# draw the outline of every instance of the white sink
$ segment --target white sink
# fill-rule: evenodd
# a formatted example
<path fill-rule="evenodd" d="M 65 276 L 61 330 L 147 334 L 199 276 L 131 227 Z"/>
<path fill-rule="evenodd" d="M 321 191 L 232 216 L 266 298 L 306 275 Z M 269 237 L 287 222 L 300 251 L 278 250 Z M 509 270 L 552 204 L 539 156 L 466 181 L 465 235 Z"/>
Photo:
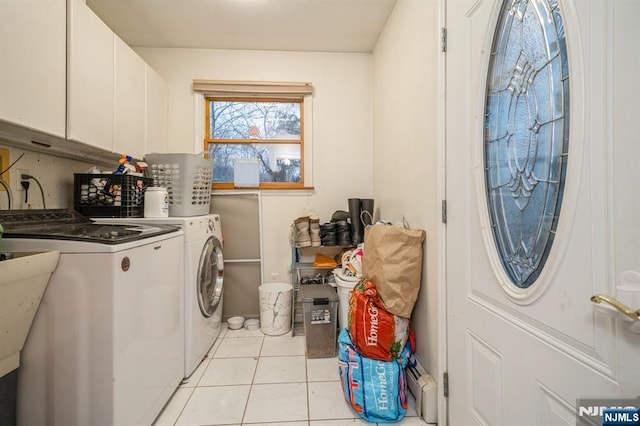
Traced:
<path fill-rule="evenodd" d="M 12 253 L 13 259 L 0 261 L 0 378 L 19 367 L 20 363 L 20 354 L 51 274 L 56 268 L 60 254 L 57 250 L 52 252 L 26 253 Z"/>

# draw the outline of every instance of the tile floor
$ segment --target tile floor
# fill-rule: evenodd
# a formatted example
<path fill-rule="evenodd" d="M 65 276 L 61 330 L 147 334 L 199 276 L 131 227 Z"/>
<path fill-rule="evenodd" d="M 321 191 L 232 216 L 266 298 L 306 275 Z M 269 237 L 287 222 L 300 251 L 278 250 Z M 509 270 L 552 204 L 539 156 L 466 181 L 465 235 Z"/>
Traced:
<path fill-rule="evenodd" d="M 155 426 L 235 425 L 312 426 L 373 425 L 360 419 L 344 399 L 337 368 L 337 358 L 305 359 L 305 336 L 265 336 L 260 331 L 230 330 L 223 328 L 222 333 L 201 365 L 176 391 L 155 422 Z M 407 426 L 425 424 L 416 414 L 414 397 L 409 393 L 409 407 L 406 418 L 395 424 Z"/>

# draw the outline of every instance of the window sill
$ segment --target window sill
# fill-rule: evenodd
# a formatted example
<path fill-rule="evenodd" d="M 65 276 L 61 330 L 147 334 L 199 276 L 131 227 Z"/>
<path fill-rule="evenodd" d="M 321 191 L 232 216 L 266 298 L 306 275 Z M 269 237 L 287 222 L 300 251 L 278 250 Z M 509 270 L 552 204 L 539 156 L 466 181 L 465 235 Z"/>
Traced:
<path fill-rule="evenodd" d="M 259 192 L 263 195 L 271 196 L 304 195 L 311 195 L 316 189 L 312 186 L 310 187 L 284 188 L 263 188 L 259 187 L 251 188 L 218 188 L 210 190 L 212 195 L 236 194 L 249 193 L 254 193 Z"/>
<path fill-rule="evenodd" d="M 212 190 L 216 191 L 221 190 L 253 190 L 251 191 L 260 190 L 314 190 L 314 186 L 305 186 L 297 185 L 294 183 L 263 183 L 257 187 L 252 187 L 236 186 L 232 183 L 221 183 L 212 185 Z"/>

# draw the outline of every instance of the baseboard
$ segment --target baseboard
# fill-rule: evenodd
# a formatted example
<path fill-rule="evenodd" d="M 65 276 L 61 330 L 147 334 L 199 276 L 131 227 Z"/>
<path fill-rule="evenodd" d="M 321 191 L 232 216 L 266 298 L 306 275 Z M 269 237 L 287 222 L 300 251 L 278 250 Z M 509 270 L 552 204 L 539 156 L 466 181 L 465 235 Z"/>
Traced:
<path fill-rule="evenodd" d="M 407 385 L 409 389 L 414 396 L 416 403 L 416 409 L 418 414 L 426 423 L 433 424 L 437 424 L 437 384 L 434 378 L 430 376 L 421 364 L 416 361 L 415 365 L 406 368 Z"/>

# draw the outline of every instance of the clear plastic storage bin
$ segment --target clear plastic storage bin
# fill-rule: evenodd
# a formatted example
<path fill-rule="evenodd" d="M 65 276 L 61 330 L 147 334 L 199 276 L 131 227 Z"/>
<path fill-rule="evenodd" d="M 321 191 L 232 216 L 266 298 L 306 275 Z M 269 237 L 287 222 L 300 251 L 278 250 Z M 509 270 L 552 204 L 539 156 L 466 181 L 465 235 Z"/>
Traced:
<path fill-rule="evenodd" d="M 153 185 L 167 188 L 169 199 L 169 217 L 184 217 L 210 214 L 211 185 L 213 173 L 213 163 L 211 159 L 206 159 L 200 154 L 172 153 L 163 154 L 154 153 L 145 155 L 144 159 L 148 165 L 149 174 L 153 181 Z"/>
<path fill-rule="evenodd" d="M 305 338 L 306 340 L 306 353 L 308 358 L 317 358 L 334 357 L 336 354 L 336 345 L 337 311 L 339 298 L 334 288 L 330 285 L 316 284 L 301 285 L 300 289 L 303 308 Z"/>

